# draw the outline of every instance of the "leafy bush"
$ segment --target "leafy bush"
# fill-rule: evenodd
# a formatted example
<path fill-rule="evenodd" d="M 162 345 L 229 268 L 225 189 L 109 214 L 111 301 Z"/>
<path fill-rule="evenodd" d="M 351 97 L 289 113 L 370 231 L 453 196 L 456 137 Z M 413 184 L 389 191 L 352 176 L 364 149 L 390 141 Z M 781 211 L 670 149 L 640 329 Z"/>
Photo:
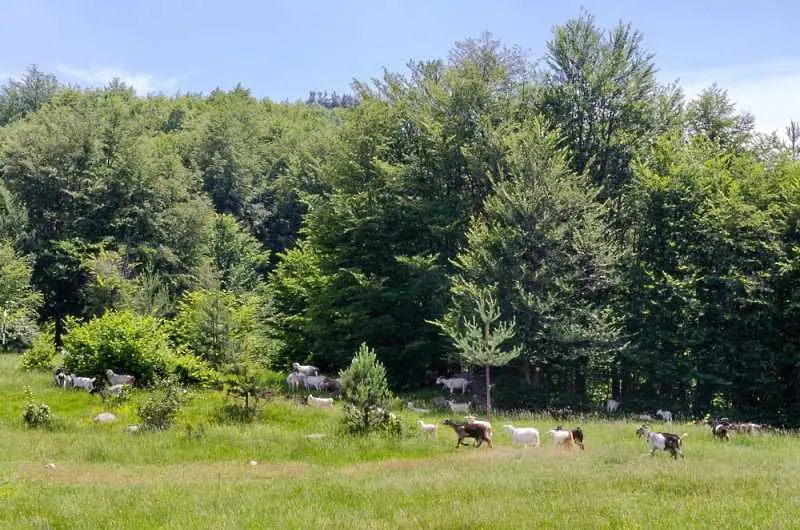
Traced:
<path fill-rule="evenodd" d="M 180 411 L 184 403 L 185 399 L 183 391 L 179 385 L 173 380 L 168 380 L 159 384 L 159 387 L 156 392 L 137 408 L 137 413 L 141 421 L 141 429 L 151 431 L 169 429 L 172 425 L 176 416 Z"/>
<path fill-rule="evenodd" d="M 53 362 L 57 354 L 52 338 L 52 334 L 48 333 L 40 333 L 34 338 L 30 348 L 24 352 L 21 358 L 21 365 L 23 369 L 29 371 L 33 370 L 48 371 L 53 368 Z"/>
<path fill-rule="evenodd" d="M 169 359 L 169 372 L 174 375 L 179 383 L 187 385 L 196 385 L 202 388 L 220 388 L 222 384 L 220 374 L 204 361 L 190 354 L 177 354 Z"/>
<path fill-rule="evenodd" d="M 23 421 L 28 427 L 37 428 L 47 427 L 51 425 L 52 418 L 50 409 L 48 405 L 43 403 L 36 403 L 32 392 L 30 388 L 26 386 L 24 390 L 27 401 L 23 413 Z"/>
<path fill-rule="evenodd" d="M 73 320 L 68 321 L 68 332 L 64 339 L 65 358 L 64 363 L 68 371 L 87 376 L 97 376 L 99 381 L 105 380 L 105 369 L 111 369 L 116 372 L 134 375 L 138 383 L 145 385 L 152 384 L 156 379 L 167 375 L 171 354 L 167 335 L 160 320 L 151 316 L 141 316 L 129 311 L 111 311 L 86 323 L 78 324 Z"/>

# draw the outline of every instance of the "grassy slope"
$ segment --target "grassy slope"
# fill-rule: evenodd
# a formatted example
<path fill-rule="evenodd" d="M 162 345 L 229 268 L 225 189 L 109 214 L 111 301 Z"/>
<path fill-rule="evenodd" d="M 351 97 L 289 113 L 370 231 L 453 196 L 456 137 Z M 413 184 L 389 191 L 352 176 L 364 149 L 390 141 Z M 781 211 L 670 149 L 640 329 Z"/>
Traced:
<path fill-rule="evenodd" d="M 442 428 L 438 442 L 414 438 L 397 441 L 375 438 L 360 440 L 336 438 L 338 412 L 310 409 L 282 399 L 267 404 L 263 420 L 248 426 L 217 426 L 208 419 L 224 400 L 218 395 L 196 396 L 171 432 L 140 435 L 125 433 L 125 425 L 136 422 L 135 402 L 114 410 L 121 420 L 112 426 L 96 425 L 90 419 L 104 409 L 98 397 L 54 388 L 48 375 L 18 372 L 16 356 L 0 356 L 0 528 L 466 528 L 561 528 L 574 525 L 590 528 L 690 528 L 694 527 L 791 528 L 800 517 L 800 461 L 797 438 L 781 436 L 737 437 L 729 445 L 714 441 L 705 428 L 676 424 L 671 431 L 689 432 L 685 442 L 686 461 L 672 462 L 665 452 L 650 460 L 643 442 L 633 437 L 634 425 L 622 422 L 583 423 L 588 450 L 568 453 L 546 445 L 536 450 L 511 447 L 509 436 L 500 429 L 505 419 L 495 418 L 495 449 L 455 448 L 454 434 Z M 28 431 L 20 422 L 24 384 L 30 384 L 38 400 L 49 404 L 63 425 L 56 431 Z M 516 424 L 537 426 L 542 433 L 553 426 L 553 421 L 533 418 Z M 203 425 L 206 434 L 200 438 L 187 436 L 187 427 Z M 326 433 L 322 440 L 305 440 L 309 433 Z M 441 421 L 444 416 L 430 415 L 424 419 Z"/>

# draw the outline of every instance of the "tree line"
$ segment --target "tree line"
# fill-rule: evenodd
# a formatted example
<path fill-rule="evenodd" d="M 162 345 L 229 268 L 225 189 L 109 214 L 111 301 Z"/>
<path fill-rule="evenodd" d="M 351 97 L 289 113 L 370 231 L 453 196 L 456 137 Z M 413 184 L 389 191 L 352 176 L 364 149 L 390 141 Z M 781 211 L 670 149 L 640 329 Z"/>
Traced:
<path fill-rule="evenodd" d="M 330 373 L 346 367 L 362 342 L 373 348 L 397 391 L 431 385 L 436 376 L 467 369 L 453 336 L 469 331 L 489 301 L 514 357 L 495 373 L 494 405 L 506 408 L 593 407 L 612 396 L 630 410 L 665 408 L 691 415 L 722 413 L 786 425 L 800 424 L 800 170 L 797 123 L 787 119 L 786 135 L 756 133 L 753 116 L 738 111 L 723 88 L 713 85 L 689 100 L 676 83 L 659 83 L 655 57 L 646 50 L 641 33 L 627 23 L 601 28 L 590 13 L 584 12 L 553 29 L 543 57 L 531 57 L 487 34 L 456 43 L 446 58 L 410 62 L 405 72 L 386 72 L 379 80 L 353 82 L 353 95 L 312 92 L 306 102 L 282 103 L 256 98 L 243 86 L 201 94 L 138 96 L 119 80 L 97 90 L 67 86 L 35 67 L 0 88 L 0 348 L 22 351 L 42 332 L 59 345 L 70 330 L 111 313 L 128 312 L 157 319 L 167 328 L 171 347 L 217 370 L 244 358 L 283 371 L 294 361 L 311 362 Z"/>

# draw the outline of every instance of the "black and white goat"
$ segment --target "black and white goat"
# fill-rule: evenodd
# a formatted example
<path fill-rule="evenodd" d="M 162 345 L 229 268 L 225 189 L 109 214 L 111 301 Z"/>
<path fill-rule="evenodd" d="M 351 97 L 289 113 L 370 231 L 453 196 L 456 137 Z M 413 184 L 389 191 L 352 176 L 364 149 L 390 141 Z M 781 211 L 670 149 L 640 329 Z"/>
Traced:
<path fill-rule="evenodd" d="M 721 440 L 730 441 L 730 436 L 729 432 L 731 429 L 731 425 L 730 421 L 726 418 L 722 418 L 719 420 L 713 419 L 709 419 L 707 422 L 709 426 L 714 437 Z"/>
<path fill-rule="evenodd" d="M 657 450 L 669 451 L 675 461 L 678 455 L 685 458 L 681 450 L 682 446 L 682 442 L 681 438 L 678 434 L 651 431 L 648 425 L 644 424 L 635 432 L 638 437 L 644 436 L 647 440 L 651 448 L 651 457 L 654 457 Z"/>

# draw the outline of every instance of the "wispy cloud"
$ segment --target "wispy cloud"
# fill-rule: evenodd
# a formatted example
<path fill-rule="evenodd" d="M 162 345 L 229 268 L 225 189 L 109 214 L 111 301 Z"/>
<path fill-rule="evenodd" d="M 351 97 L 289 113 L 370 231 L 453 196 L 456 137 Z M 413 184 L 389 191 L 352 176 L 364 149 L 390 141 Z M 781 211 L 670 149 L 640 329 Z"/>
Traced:
<path fill-rule="evenodd" d="M 782 135 L 790 120 L 800 120 L 800 59 L 780 59 L 763 62 L 676 73 L 664 72 L 661 76 L 664 81 L 679 79 L 687 99 L 693 99 L 703 90 L 715 82 L 722 88 L 727 90 L 729 99 L 736 104 L 737 110 L 750 112 L 754 115 L 756 130 L 768 133 L 776 130 Z"/>
<path fill-rule="evenodd" d="M 117 78 L 134 89 L 138 95 L 143 95 L 155 92 L 171 93 L 177 89 L 179 80 L 175 77 L 161 78 L 149 73 L 133 72 L 115 68 L 85 69 L 71 67 L 62 65 L 58 67 L 59 78 L 65 76 L 81 84 L 87 84 L 91 86 L 104 85 Z"/>

